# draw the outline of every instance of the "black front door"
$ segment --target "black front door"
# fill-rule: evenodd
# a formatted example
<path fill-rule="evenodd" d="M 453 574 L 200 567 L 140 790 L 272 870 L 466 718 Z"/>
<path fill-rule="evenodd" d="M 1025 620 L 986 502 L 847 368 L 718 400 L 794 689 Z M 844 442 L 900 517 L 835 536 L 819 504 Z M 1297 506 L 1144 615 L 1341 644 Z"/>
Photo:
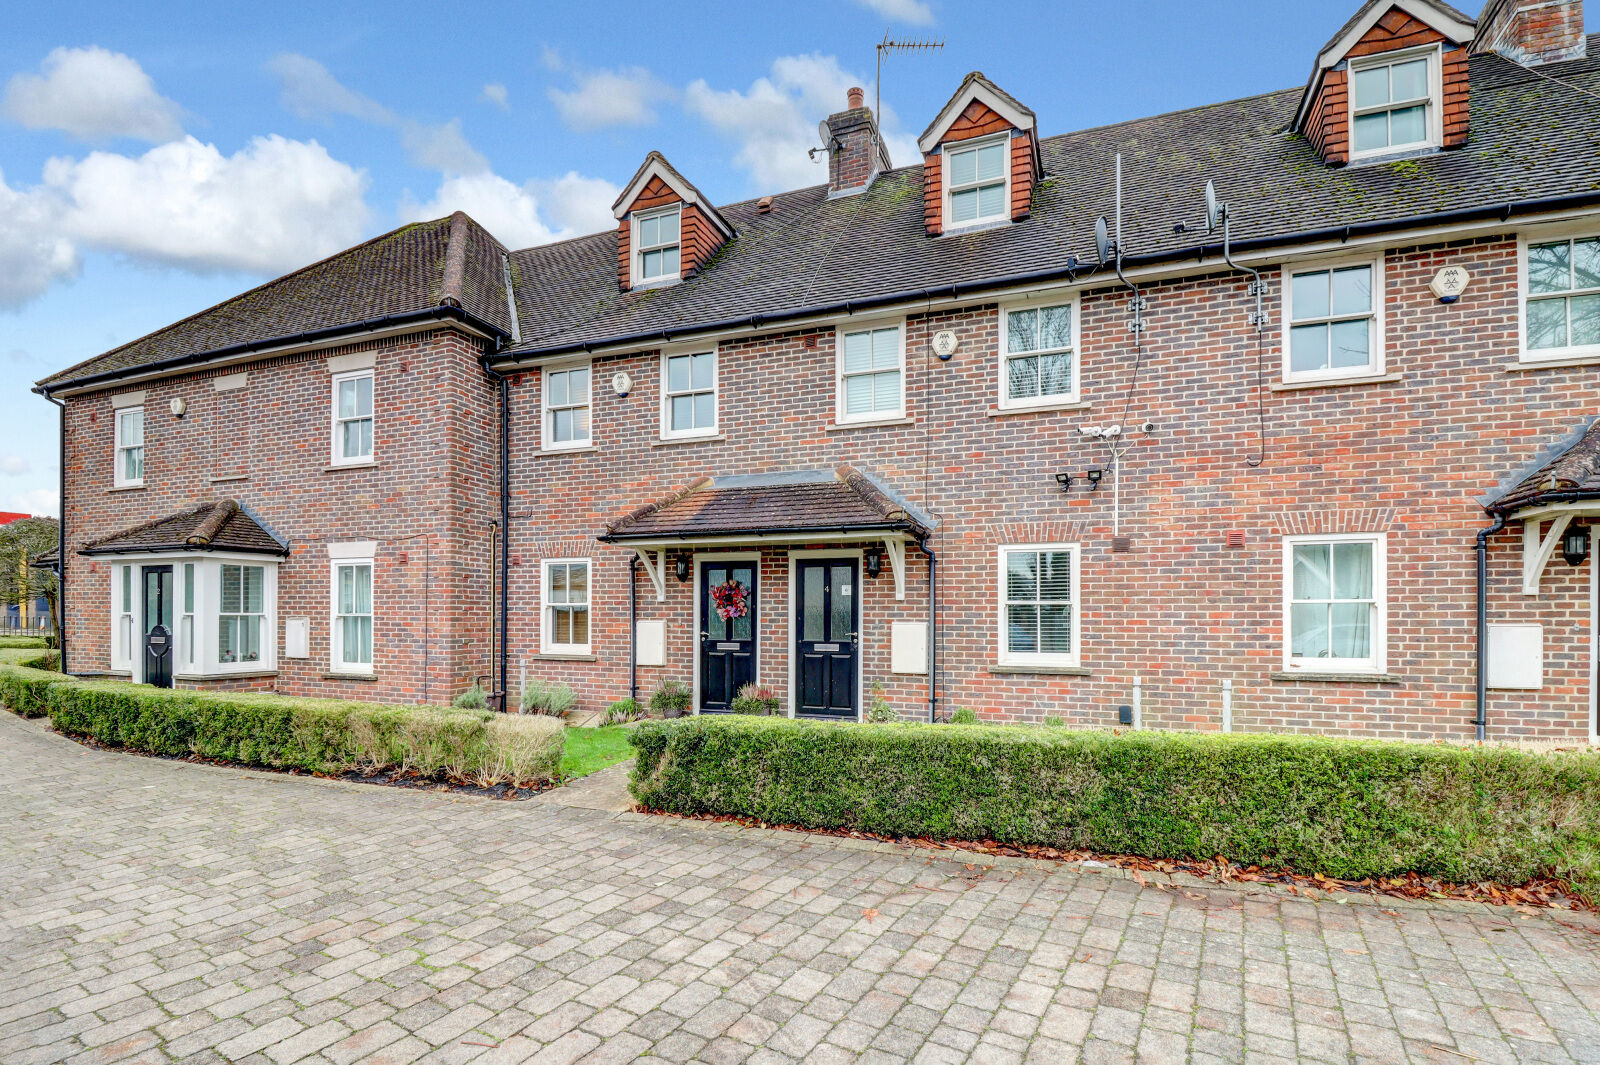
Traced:
<path fill-rule="evenodd" d="M 700 633 L 700 709 L 706 711 L 728 711 L 740 688 L 756 680 L 755 661 L 757 624 L 755 562 L 708 562 L 702 566 L 699 592 L 702 627 Z"/>
<path fill-rule="evenodd" d="M 798 561 L 796 568 L 798 614 L 796 619 L 798 676 L 798 715 L 854 718 L 858 715 L 859 595 L 856 561 L 845 559 Z"/>
<path fill-rule="evenodd" d="M 173 639 L 172 634 L 172 622 L 173 566 L 143 566 L 144 592 L 144 682 L 160 687 L 172 688 Z"/>

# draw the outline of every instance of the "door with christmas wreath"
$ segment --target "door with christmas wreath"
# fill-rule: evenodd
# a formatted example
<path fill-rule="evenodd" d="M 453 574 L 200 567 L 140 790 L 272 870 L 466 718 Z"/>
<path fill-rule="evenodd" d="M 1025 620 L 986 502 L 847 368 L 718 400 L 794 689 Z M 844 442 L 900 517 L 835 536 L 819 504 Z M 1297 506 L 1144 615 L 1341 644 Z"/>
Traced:
<path fill-rule="evenodd" d="M 756 680 L 756 651 L 757 615 L 755 563 L 739 561 L 707 561 L 701 568 L 699 653 L 700 663 L 700 710 L 714 712 L 730 710 L 732 702 L 741 687 Z"/>

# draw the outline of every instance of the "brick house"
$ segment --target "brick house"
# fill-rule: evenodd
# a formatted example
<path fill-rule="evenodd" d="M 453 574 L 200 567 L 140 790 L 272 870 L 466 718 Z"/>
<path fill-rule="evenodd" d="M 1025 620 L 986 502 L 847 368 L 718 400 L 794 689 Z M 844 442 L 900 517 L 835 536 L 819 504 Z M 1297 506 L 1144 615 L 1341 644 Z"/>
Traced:
<path fill-rule="evenodd" d="M 1594 740 L 1600 414 L 1600 67 L 1576 0 L 1492 0 L 1476 20 L 1436 0 L 1372 0 L 1317 54 L 1306 86 L 1094 129 L 1046 137 L 1034 111 L 978 72 L 966 78 L 919 139 L 920 161 L 890 160 L 858 90 L 827 123 L 828 184 L 715 206 L 659 152 L 649 154 L 615 205 L 616 229 L 537 248 L 508 250 L 464 215 L 402 228 L 46 379 L 37 389 L 62 405 L 68 669 L 166 683 L 439 702 L 481 677 L 513 703 L 526 676 L 571 684 L 589 709 L 681 679 L 701 711 L 723 710 L 742 683 L 768 684 L 793 715 L 854 718 L 877 697 L 910 719 L 971 707 L 987 718 L 1172 728 L 1315 731 L 1398 738 Z"/>

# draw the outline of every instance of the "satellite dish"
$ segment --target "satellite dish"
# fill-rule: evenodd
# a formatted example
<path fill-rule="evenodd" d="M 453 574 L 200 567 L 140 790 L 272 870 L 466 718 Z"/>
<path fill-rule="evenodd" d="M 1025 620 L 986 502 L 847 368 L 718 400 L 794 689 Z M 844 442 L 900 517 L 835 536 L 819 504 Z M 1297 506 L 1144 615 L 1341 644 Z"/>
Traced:
<path fill-rule="evenodd" d="M 819 122 L 818 130 L 819 142 L 825 150 L 831 151 L 831 130 L 830 132 L 828 121 L 825 119 Z"/>
<path fill-rule="evenodd" d="M 1102 216 L 1097 219 L 1095 226 L 1095 236 L 1098 261 L 1103 266 L 1111 258 L 1112 246 L 1109 236 L 1106 218 Z"/>
<path fill-rule="evenodd" d="M 1214 182 L 1208 180 L 1205 191 L 1206 219 L 1208 232 L 1214 232 L 1225 213 L 1226 205 L 1218 201 Z"/>

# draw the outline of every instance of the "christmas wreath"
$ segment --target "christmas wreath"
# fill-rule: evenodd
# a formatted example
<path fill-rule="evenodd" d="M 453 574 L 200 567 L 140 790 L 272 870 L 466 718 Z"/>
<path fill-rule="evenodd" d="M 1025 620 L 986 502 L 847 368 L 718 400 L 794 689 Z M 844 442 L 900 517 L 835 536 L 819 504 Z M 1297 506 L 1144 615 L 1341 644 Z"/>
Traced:
<path fill-rule="evenodd" d="M 726 621 L 746 616 L 749 611 L 749 590 L 744 586 L 731 578 L 724 583 L 712 589 L 711 594 L 719 617 Z"/>

